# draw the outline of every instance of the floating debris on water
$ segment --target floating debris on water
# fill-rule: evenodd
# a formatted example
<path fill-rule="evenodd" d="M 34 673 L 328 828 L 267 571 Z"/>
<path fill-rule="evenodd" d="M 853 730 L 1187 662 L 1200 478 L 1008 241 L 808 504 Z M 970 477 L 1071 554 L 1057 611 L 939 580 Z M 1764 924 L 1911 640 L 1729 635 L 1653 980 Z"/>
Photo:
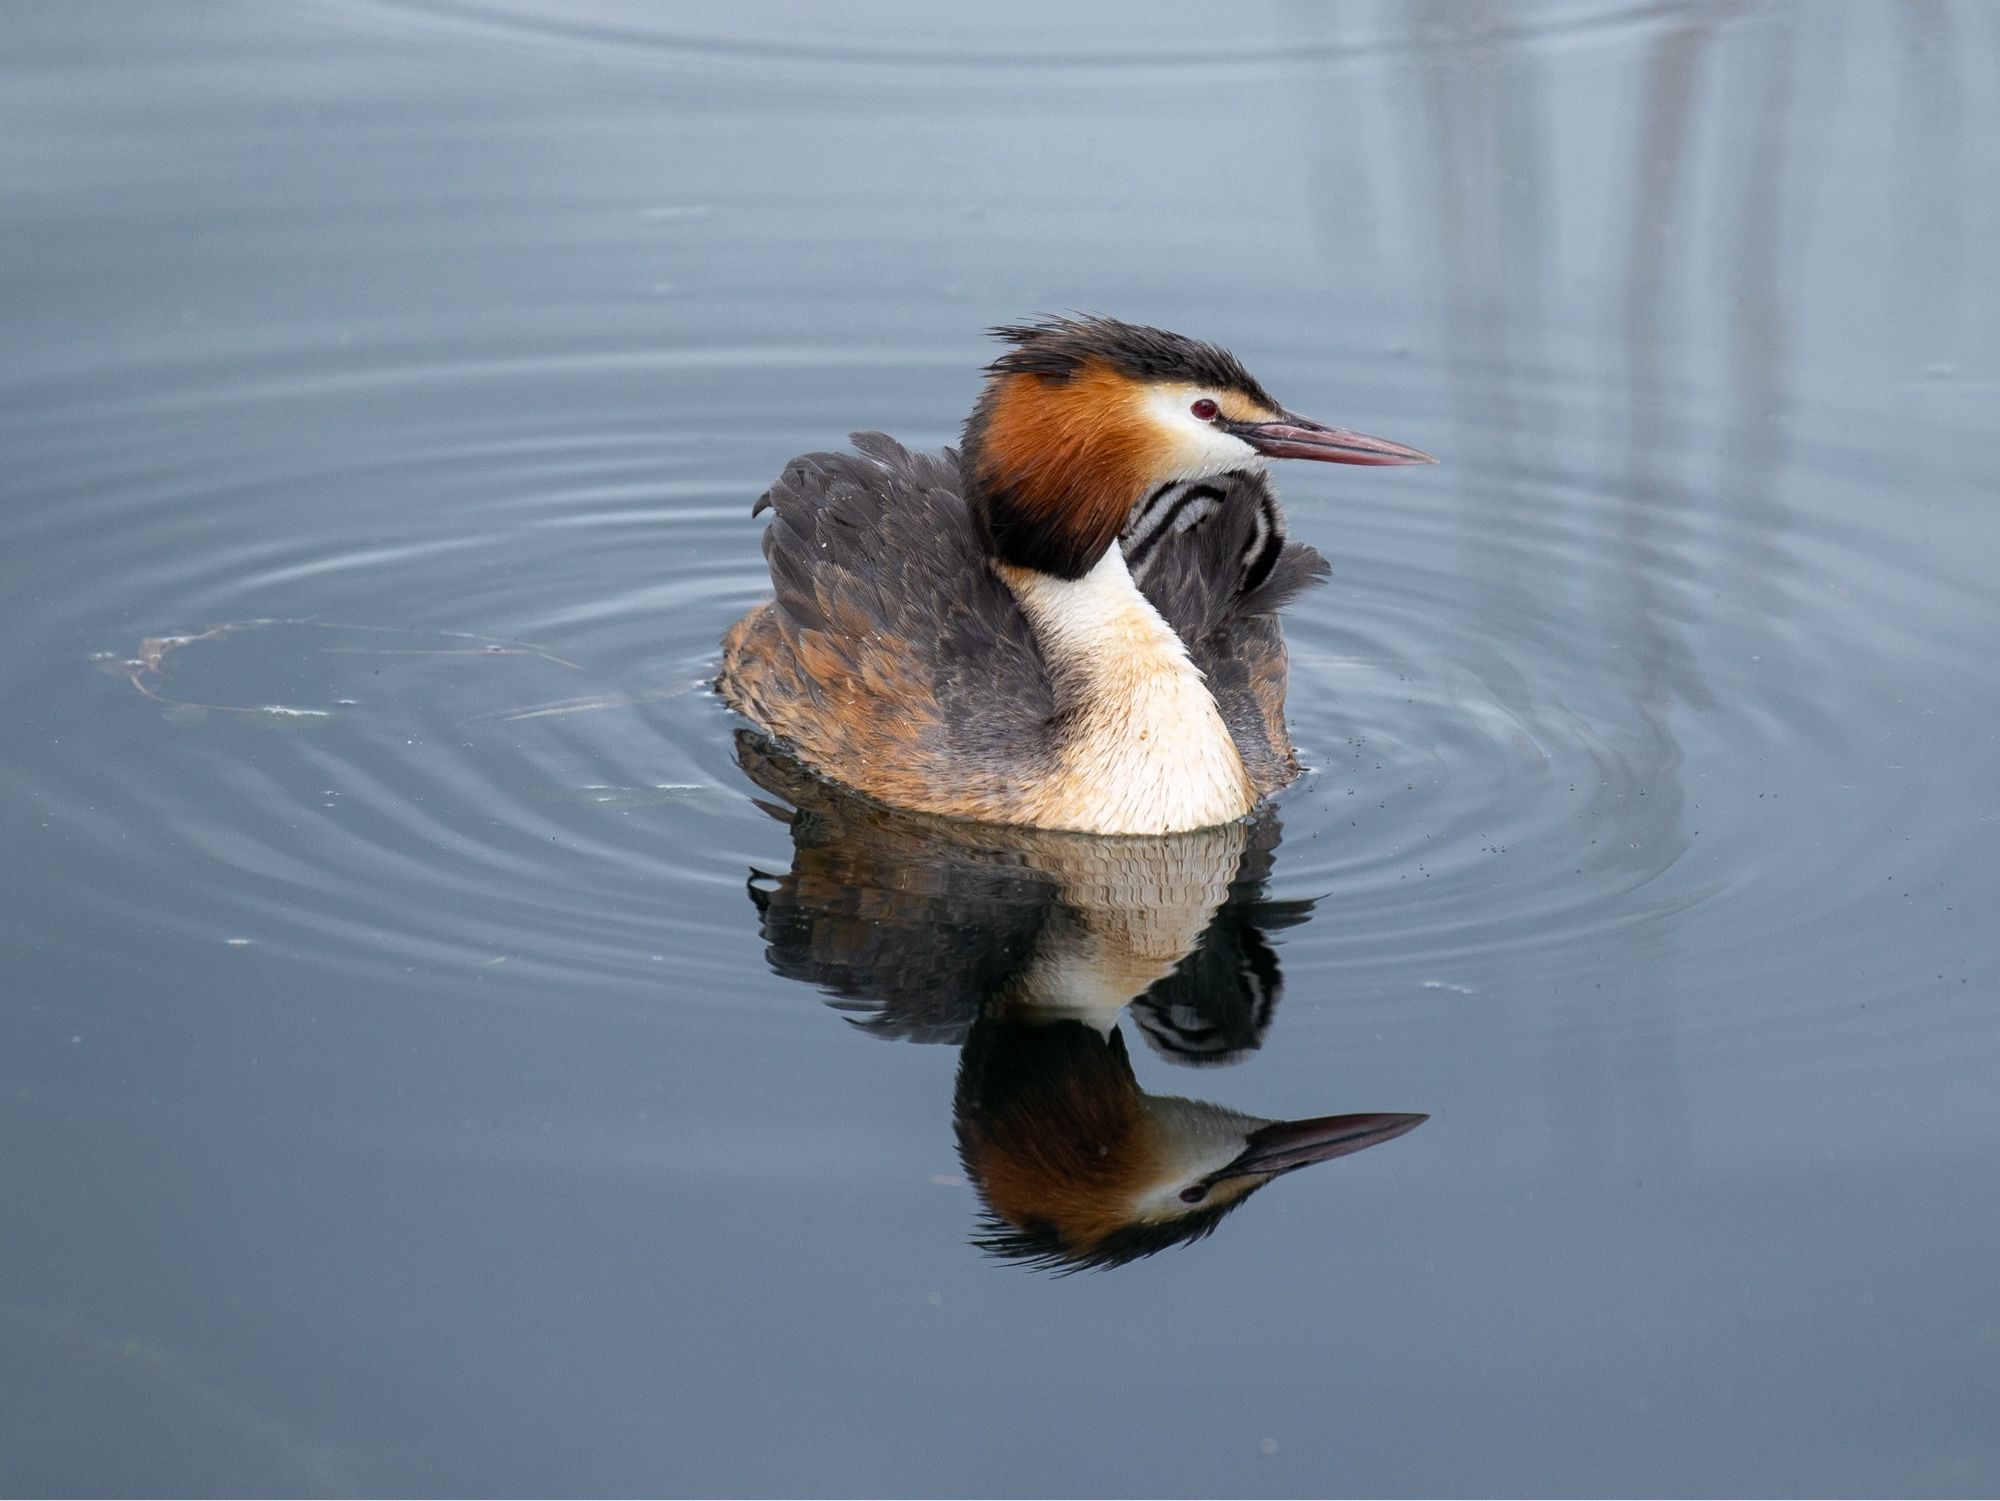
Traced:
<path fill-rule="evenodd" d="M 313 648 L 319 655 L 394 658 L 472 657 L 537 659 L 568 670 L 583 671 L 580 665 L 532 643 L 457 631 L 432 631 L 411 627 L 353 624 L 310 619 L 261 618 L 229 622 L 204 630 L 144 638 L 136 656 L 122 657 L 114 652 L 95 652 L 88 658 L 99 670 L 124 676 L 140 694 L 168 707 L 170 724 L 202 723 L 205 714 L 225 714 L 267 725 L 295 726 L 330 722 L 338 717 L 334 710 L 275 703 L 255 705 L 182 699 L 166 689 L 168 659 L 185 648 L 279 627 L 317 633 L 362 635 L 369 644 L 351 645 L 333 641 Z M 337 708 L 355 708 L 360 700 L 346 696 L 335 701 Z M 540 712 L 577 707 L 579 701 L 568 701 L 558 706 L 542 706 Z M 514 710 L 478 719 L 519 717 Z M 415 645 L 389 644 L 397 638 L 423 643 Z M 590 707 L 606 706 L 592 699 Z"/>

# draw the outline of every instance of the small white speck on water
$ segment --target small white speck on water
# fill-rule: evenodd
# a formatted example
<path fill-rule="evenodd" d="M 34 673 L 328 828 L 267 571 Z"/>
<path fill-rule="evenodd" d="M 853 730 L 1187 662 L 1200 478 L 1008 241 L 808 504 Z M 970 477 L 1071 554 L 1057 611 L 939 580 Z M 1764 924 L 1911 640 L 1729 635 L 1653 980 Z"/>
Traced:
<path fill-rule="evenodd" d="M 70 1045 L 80 1045 L 83 1040 L 82 1035 L 79 1034 L 70 1036 L 69 1041 Z"/>
<path fill-rule="evenodd" d="M 252 946 L 254 940 L 246 937 L 231 937 L 225 940 L 226 945 L 233 948 L 246 948 Z"/>

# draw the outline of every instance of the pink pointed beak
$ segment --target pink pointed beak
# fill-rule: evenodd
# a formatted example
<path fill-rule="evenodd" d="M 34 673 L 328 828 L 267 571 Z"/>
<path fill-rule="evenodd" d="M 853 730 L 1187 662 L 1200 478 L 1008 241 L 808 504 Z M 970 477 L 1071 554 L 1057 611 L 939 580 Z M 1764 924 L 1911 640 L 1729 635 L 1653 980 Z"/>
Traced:
<path fill-rule="evenodd" d="M 1356 1152 L 1403 1135 L 1428 1119 L 1428 1114 L 1361 1113 L 1272 1123 L 1249 1135 L 1245 1152 L 1225 1169 L 1226 1176 L 1253 1174 L 1272 1176 Z"/>
<path fill-rule="evenodd" d="M 1288 412 L 1282 420 L 1256 423 L 1228 423 L 1228 430 L 1266 456 L 1377 466 L 1436 463 L 1435 459 L 1422 451 L 1376 437 L 1320 424 Z"/>

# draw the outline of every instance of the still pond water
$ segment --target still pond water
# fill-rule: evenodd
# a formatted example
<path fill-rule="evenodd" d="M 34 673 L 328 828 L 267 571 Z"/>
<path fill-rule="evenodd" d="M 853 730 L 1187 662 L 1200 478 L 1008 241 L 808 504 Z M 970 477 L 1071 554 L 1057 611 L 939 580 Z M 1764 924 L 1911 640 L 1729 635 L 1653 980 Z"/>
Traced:
<path fill-rule="evenodd" d="M 842 7 L 309 0 L 298 4 L 12 5 L 0 54 L 0 845 L 1 849 L 0 1488 L 10 1492 L 1992 1492 L 2000 1487 L 2000 507 L 2000 7 L 1984 3 Z M 1259 825 L 1175 855 L 1200 890 L 1197 953 L 1125 1017 L 1108 1084 L 1275 1116 L 1427 1114 L 1402 1137 L 1272 1183 L 1197 1243 L 1067 1278 L 996 1255 L 954 1143 L 954 1098 L 1006 1048 L 971 1034 L 993 978 L 1068 921 L 1185 921 L 1144 860 L 929 839 L 740 760 L 734 721 L 707 689 L 722 629 L 766 589 L 750 504 L 789 456 L 872 426 L 925 446 L 953 440 L 997 320 L 1088 307 L 1227 342 L 1288 405 L 1438 453 L 1436 469 L 1282 471 L 1293 525 L 1335 568 L 1290 614 L 1295 732 L 1312 770 Z"/>

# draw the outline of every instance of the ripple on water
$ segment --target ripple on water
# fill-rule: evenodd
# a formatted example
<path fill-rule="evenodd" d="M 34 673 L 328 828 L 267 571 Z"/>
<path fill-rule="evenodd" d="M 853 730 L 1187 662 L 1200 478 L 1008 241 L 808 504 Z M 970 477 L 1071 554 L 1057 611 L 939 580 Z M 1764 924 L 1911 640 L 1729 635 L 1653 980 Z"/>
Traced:
<path fill-rule="evenodd" d="M 70 743 L 118 736 L 125 754 L 75 757 L 34 793 L 43 807 L 117 849 L 130 884 L 75 896 L 357 973 L 422 966 L 491 987 L 550 987 L 586 974 L 652 988 L 670 960 L 681 994 L 729 993 L 752 939 L 719 944 L 677 892 L 735 886 L 786 848 L 731 761 L 730 718 L 706 687 L 721 629 L 766 588 L 748 503 L 769 476 L 768 442 L 728 429 L 748 386 L 811 391 L 824 354 L 795 369 L 769 354 L 755 361 L 524 360 L 305 379 L 257 398 L 280 431 L 295 403 L 398 409 L 373 448 L 216 454 L 241 386 L 187 381 L 96 423 L 149 441 L 100 448 L 41 431 L 43 470 L 102 513 L 66 588 L 12 662 L 100 659 L 106 683 Z M 1325 899 L 1291 943 L 1355 983 L 1409 987 L 1484 954 L 1532 953 L 1556 975 L 1576 942 L 1729 894 L 1737 941 L 1821 918 L 1838 897 L 1826 881 L 1762 881 L 1772 806 L 1792 780 L 1836 777 L 1849 749 L 1812 685 L 1831 672 L 1893 686 L 1894 668 L 1865 625 L 1894 607 L 1899 650 L 1949 654 L 1963 582 L 1915 576 L 1868 526 L 1751 507 L 1723 514 L 1613 480 L 1580 438 L 1571 468 L 1374 478 L 1289 473 L 1294 528 L 1331 555 L 1335 578 L 1292 612 L 1293 718 L 1310 774 L 1284 797 L 1280 888 Z M 1878 821 L 1817 834 L 1829 871 L 1866 858 Z M 1580 397 L 1545 392 L 1544 408 L 1586 430 L 1599 418 Z M 273 496 L 314 524 L 292 534 L 261 521 Z M 1924 789 L 1908 782 L 1883 816 L 1914 819 Z M 818 410 L 773 415 L 766 426 L 817 432 Z M 204 872 L 205 901 L 178 900 L 188 862 Z M 485 410 L 549 414 L 501 429 Z M 671 388 L 672 400 L 636 401 L 633 385 Z M 1795 482 L 1840 484 L 1832 463 Z M 930 375 L 926 356 L 901 371 L 913 386 Z"/>
<path fill-rule="evenodd" d="M 1913 731 L 1899 685 L 1913 662 L 1939 683 L 1993 682 L 1994 665 L 1972 660 L 1962 629 L 1978 612 L 1976 583 L 1926 563 L 1885 528 L 1854 519 L 1867 505 L 1727 507 L 1621 477 L 1615 449 L 1594 466 L 1587 441 L 1552 445 L 1580 456 L 1567 472 L 1447 474 L 1414 496 L 1344 485 L 1330 547 L 1335 578 L 1292 615 L 1292 714 L 1311 774 L 1285 801 L 1290 840 L 1279 874 L 1290 892 L 1323 895 L 1317 920 L 1290 941 L 1345 976 L 1406 987 L 1413 973 L 1484 952 L 1531 951 L 1552 983 L 1581 942 L 1710 902 L 1723 908 L 1704 919 L 1719 959 L 1784 952 L 1786 933 L 1862 953 L 1880 930 L 1853 875 L 1880 858 L 1885 828 L 1951 827 L 1954 785 L 1911 778 L 1868 788 L 1866 808 L 1834 818 L 1813 791 L 1852 783 L 1866 736 Z M 1848 423 L 1822 413 L 1817 426 L 1801 421 L 1791 482 L 1817 500 L 1867 487 L 1841 440 Z M 1914 864 L 1940 878 L 1966 853 L 1964 846 L 1908 850 Z M 1870 703 L 1901 721 L 1886 728 L 1852 712 Z M 1295 498 L 1294 526 L 1314 536 L 1315 514 Z M 1935 711 L 1975 716 L 1971 696 Z M 1698 414 L 1689 415 L 1693 449 L 1705 447 Z"/>
<path fill-rule="evenodd" d="M 328 0 L 369 30 L 447 29 L 510 45 L 573 48 L 615 65 L 641 70 L 693 63 L 742 69 L 749 79 L 769 89 L 792 71 L 824 87 L 830 63 L 863 79 L 922 71 L 951 86 L 988 81 L 1021 90 L 1053 71 L 1071 88 L 1079 77 L 1165 76 L 1209 81 L 1246 74 L 1264 76 L 1324 63 L 1415 51 L 1429 41 L 1422 29 L 1342 18 L 1341 24 L 1295 27 L 1281 47 L 1223 33 L 1207 35 L 1200 46 L 1171 46 L 1135 34 L 1125 18 L 1107 11 L 1098 21 L 1063 7 L 1060 27 L 1050 26 L 1052 4 L 989 12 L 955 36 L 948 27 L 920 34 L 901 24 L 869 25 L 869 17 L 843 13 L 837 22 L 787 9 L 785 26 L 774 26 L 759 6 L 715 10 L 696 18 L 641 3 L 596 7 L 588 17 L 548 0 Z M 1477 32 L 1484 45 L 1582 38 L 1632 27 L 1650 27 L 1696 8 L 1699 0 L 1573 0 L 1535 12 L 1491 17 Z M 1059 29 L 1065 45 L 1051 48 L 1046 38 Z"/>

